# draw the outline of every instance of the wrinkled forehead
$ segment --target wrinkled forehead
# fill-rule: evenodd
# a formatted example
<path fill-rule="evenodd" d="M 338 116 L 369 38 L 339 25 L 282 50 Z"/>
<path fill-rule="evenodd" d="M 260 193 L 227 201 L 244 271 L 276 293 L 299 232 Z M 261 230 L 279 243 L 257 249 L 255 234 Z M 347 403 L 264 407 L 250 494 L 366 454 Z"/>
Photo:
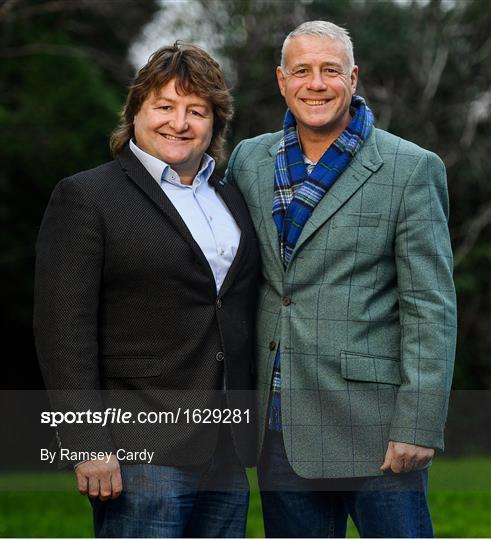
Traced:
<path fill-rule="evenodd" d="M 326 37 L 322 37 L 311 35 L 294 36 L 285 43 L 284 56 L 285 67 L 290 68 L 299 64 L 307 64 L 305 65 L 328 63 L 336 63 L 348 68 L 350 63 L 348 52 L 345 45 L 342 41 L 337 40 Z"/>

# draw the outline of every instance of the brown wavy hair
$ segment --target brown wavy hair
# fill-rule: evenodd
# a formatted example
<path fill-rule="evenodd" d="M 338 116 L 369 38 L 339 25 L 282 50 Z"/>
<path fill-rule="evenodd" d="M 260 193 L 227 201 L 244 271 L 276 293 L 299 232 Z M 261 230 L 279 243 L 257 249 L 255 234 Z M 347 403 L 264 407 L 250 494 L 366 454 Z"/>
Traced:
<path fill-rule="evenodd" d="M 223 157 L 225 138 L 225 133 L 233 114 L 233 103 L 231 94 L 225 82 L 223 73 L 218 63 L 204 50 L 194 45 L 176 41 L 173 45 L 160 48 L 152 54 L 145 66 L 140 69 L 129 89 L 125 105 L 120 116 L 120 122 L 111 135 L 110 146 L 113 156 L 119 154 L 134 135 L 134 129 L 133 120 L 147 97 L 152 92 L 157 92 L 172 79 L 176 79 L 176 91 L 184 95 L 193 93 L 211 102 L 214 116 L 212 138 L 207 152 L 219 163 Z"/>

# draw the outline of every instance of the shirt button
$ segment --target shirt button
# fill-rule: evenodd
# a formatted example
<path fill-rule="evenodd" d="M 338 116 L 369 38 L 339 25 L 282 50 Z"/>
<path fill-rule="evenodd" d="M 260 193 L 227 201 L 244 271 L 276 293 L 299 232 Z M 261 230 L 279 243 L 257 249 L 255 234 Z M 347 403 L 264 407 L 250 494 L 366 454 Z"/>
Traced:
<path fill-rule="evenodd" d="M 216 360 L 220 362 L 224 361 L 225 357 L 225 354 L 221 351 L 216 354 Z"/>
<path fill-rule="evenodd" d="M 216 300 L 216 306 L 219 310 L 222 306 L 222 300 L 219 296 Z"/>
<path fill-rule="evenodd" d="M 282 304 L 285 306 L 289 306 L 292 302 L 291 298 L 287 296 L 282 299 Z"/>
<path fill-rule="evenodd" d="M 274 351 L 276 348 L 276 342 L 274 341 L 272 341 L 269 343 L 269 347 L 270 351 Z"/>

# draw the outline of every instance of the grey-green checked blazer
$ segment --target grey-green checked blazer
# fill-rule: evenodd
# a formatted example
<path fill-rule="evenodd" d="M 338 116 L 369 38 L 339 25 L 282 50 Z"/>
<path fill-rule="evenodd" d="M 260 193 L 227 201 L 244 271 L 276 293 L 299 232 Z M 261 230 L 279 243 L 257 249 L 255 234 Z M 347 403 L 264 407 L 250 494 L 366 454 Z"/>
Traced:
<path fill-rule="evenodd" d="M 257 232 L 263 265 L 257 328 L 257 372 L 260 442 L 264 437 L 275 350 L 279 345 L 281 351 L 283 436 L 288 459 L 298 475 L 309 478 L 377 476 L 390 440 L 443 449 L 443 432 L 452 377 L 456 337 L 456 304 L 452 273 L 452 255 L 447 223 L 449 203 L 443 162 L 434 154 L 379 129 L 374 129 L 355 158 L 315 209 L 302 232 L 289 265 L 284 271 L 279 256 L 278 236 L 272 217 L 275 156 L 282 133 L 266 134 L 240 143 L 232 154 L 226 176 L 228 182 L 235 183 L 244 194 Z"/>

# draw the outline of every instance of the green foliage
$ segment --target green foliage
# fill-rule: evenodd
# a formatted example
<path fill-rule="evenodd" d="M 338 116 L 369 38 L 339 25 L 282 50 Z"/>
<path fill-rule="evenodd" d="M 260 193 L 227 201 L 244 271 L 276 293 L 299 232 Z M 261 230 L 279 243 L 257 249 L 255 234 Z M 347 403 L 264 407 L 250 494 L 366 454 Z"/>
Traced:
<path fill-rule="evenodd" d="M 457 268 L 455 274 L 455 280 L 459 295 L 459 336 L 461 340 L 459 360 L 456 366 L 456 386 L 471 388 L 491 388 L 491 371 L 489 359 L 491 348 L 491 335 L 489 328 L 491 313 L 491 282 L 489 278 L 491 269 L 491 242 L 488 238 L 479 239 Z"/>
<path fill-rule="evenodd" d="M 105 161 L 109 156 L 107 140 L 110 132 L 117 121 L 117 112 L 122 104 L 121 93 L 115 85 L 108 85 L 99 67 L 87 58 L 82 57 L 66 58 L 55 58 L 48 56 L 38 56 L 25 59 L 20 70 L 14 60 L 0 64 L 0 76 L 2 80 L 16 80 L 15 90 L 10 98 L 9 108 L 10 112 L 5 114 L 0 131 L 0 135 L 5 142 L 0 149 L 0 159 L 7 164 L 4 173 L 11 179 L 10 192 L 16 193 L 19 180 L 28 187 L 48 193 L 63 176 Z"/>
<path fill-rule="evenodd" d="M 117 121 L 125 96 L 125 86 L 132 70 L 126 58 L 131 40 L 156 10 L 156 1 L 150 0 L 143 5 L 135 0 L 122 1 L 81 3 L 68 0 L 53 2 L 42 0 L 15 0 L 4 3 L 0 9 L 0 159 L 2 166 L 0 173 L 0 278 L 2 282 L 2 327 L 6 334 L 4 355 L 21 360 L 10 364 L 3 386 L 24 387 L 40 385 L 31 335 L 34 245 L 38 227 L 50 193 L 56 183 L 64 177 L 109 160 L 108 138 Z"/>

